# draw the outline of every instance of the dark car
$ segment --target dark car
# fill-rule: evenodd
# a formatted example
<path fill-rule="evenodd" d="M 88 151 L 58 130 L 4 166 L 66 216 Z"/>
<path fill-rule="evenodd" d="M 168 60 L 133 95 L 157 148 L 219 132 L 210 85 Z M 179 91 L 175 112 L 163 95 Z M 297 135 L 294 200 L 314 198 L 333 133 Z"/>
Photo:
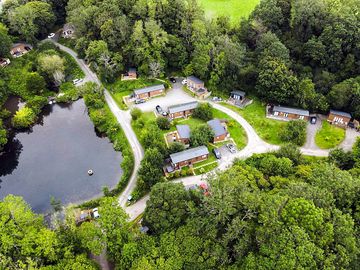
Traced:
<path fill-rule="evenodd" d="M 218 149 L 214 148 L 213 151 L 214 154 L 217 159 L 221 159 L 222 156 L 221 155 L 220 151 Z"/>
<path fill-rule="evenodd" d="M 176 83 L 176 79 L 174 77 L 170 77 L 169 79 L 172 83 Z"/>
<path fill-rule="evenodd" d="M 135 102 L 135 104 L 138 104 L 145 103 L 145 100 L 143 99 L 136 99 Z"/>
<path fill-rule="evenodd" d="M 317 118 L 315 117 L 311 117 L 310 122 L 312 124 L 316 124 L 317 120 Z"/>
<path fill-rule="evenodd" d="M 156 110 L 160 115 L 163 111 L 160 105 L 158 105 L 156 106 Z"/>

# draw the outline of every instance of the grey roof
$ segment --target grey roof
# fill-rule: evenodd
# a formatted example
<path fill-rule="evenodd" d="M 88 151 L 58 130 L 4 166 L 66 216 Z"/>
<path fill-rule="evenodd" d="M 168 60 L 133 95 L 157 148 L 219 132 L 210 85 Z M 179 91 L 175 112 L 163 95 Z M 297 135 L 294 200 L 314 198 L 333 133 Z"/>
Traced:
<path fill-rule="evenodd" d="M 195 83 L 199 84 L 203 84 L 204 82 L 198 78 L 194 76 L 191 76 L 187 77 L 188 82 L 190 80 L 194 82 Z"/>
<path fill-rule="evenodd" d="M 351 114 L 348 114 L 350 113 L 334 110 L 330 110 L 331 115 L 332 114 L 341 116 L 350 118 L 351 120 Z"/>
<path fill-rule="evenodd" d="M 173 163 L 176 164 L 180 162 L 190 160 L 194 158 L 209 154 L 208 148 L 204 146 L 200 146 L 198 147 L 186 150 L 181 152 L 175 153 L 170 155 L 170 157 Z"/>
<path fill-rule="evenodd" d="M 236 95 L 240 96 L 245 97 L 246 93 L 243 91 L 241 91 L 235 90 L 231 92 L 231 95 Z"/>
<path fill-rule="evenodd" d="M 198 106 L 198 102 L 197 101 L 193 101 L 195 102 L 192 102 L 176 105 L 168 107 L 169 113 L 174 113 L 181 112 L 189 110 L 193 110 L 194 109 Z"/>
<path fill-rule="evenodd" d="M 135 73 L 136 72 L 136 68 L 129 68 L 128 72 L 134 72 Z"/>
<path fill-rule="evenodd" d="M 190 138 L 190 127 L 187 125 L 177 125 L 176 127 L 180 138 L 186 139 Z"/>
<path fill-rule="evenodd" d="M 215 137 L 220 136 L 224 134 L 226 134 L 226 130 L 222 124 L 221 123 L 219 119 L 214 119 L 207 122 L 207 123 L 211 128 L 213 130 L 214 134 Z"/>
<path fill-rule="evenodd" d="M 149 86 L 151 87 L 146 87 L 134 90 L 134 93 L 138 95 L 140 94 L 147 93 L 154 91 L 163 90 L 165 89 L 165 86 L 162 84 L 158 84 L 160 85 Z"/>
<path fill-rule="evenodd" d="M 299 115 L 305 116 L 309 116 L 309 111 L 307 110 L 293 108 L 287 107 L 278 106 L 274 106 L 273 110 L 279 112 L 294 114 Z"/>

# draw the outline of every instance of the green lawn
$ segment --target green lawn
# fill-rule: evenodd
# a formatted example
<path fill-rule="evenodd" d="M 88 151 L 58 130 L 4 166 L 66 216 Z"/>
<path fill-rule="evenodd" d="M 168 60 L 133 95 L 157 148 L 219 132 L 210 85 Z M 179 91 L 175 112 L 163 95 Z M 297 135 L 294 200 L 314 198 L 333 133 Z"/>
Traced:
<path fill-rule="evenodd" d="M 325 120 L 322 123 L 322 127 L 317 133 L 315 137 L 315 141 L 318 146 L 323 149 L 328 149 L 333 148 L 337 146 L 344 140 L 345 136 L 345 130 L 341 128 L 331 125 Z"/>
<path fill-rule="evenodd" d="M 223 119 L 225 119 L 229 121 L 227 125 L 227 128 L 229 132 L 231 137 L 234 141 L 236 143 L 237 147 L 239 150 L 245 147 L 247 143 L 247 136 L 245 131 L 239 123 L 237 122 L 232 118 L 226 114 L 218 110 L 214 109 L 213 108 L 213 112 L 214 118 Z"/>
<path fill-rule="evenodd" d="M 230 17 L 232 23 L 234 24 L 238 22 L 242 18 L 247 18 L 261 0 L 199 0 L 199 4 L 202 6 L 205 11 L 206 18 L 212 18 L 223 15 L 229 17 Z"/>
<path fill-rule="evenodd" d="M 279 135 L 281 130 L 286 126 L 286 122 L 278 120 L 270 119 L 266 118 L 266 111 L 265 104 L 263 104 L 258 100 L 254 99 L 252 104 L 248 106 L 244 109 L 241 109 L 235 106 L 230 105 L 226 103 L 222 103 L 222 105 L 227 107 L 235 111 L 245 118 L 254 129 L 261 138 L 269 143 L 278 145 L 282 143 Z"/>
<path fill-rule="evenodd" d="M 205 167 L 198 168 L 194 168 L 194 171 L 195 175 L 203 174 L 211 171 L 217 168 L 218 164 L 218 163 L 215 162 L 210 164 L 203 166 Z"/>
<path fill-rule="evenodd" d="M 110 92 L 112 96 L 118 105 L 121 109 L 126 110 L 127 108 L 126 104 L 123 101 L 123 97 L 126 96 L 131 95 L 135 89 L 141 88 L 154 85 L 164 83 L 160 81 L 155 79 L 139 78 L 137 80 L 123 81 L 122 82 L 120 78 L 113 83 L 104 83 L 104 85 Z"/>

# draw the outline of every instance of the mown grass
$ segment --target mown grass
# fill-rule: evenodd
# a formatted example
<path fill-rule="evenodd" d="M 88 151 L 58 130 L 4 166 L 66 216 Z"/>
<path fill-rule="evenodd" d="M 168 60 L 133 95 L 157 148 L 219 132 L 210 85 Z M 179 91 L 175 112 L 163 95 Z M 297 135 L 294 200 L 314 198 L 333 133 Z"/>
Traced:
<path fill-rule="evenodd" d="M 247 18 L 251 13 L 260 1 L 261 0 L 199 0 L 199 4 L 205 10 L 205 14 L 207 18 L 213 18 L 219 16 L 225 16 L 229 17 L 233 25 L 240 21 L 241 18 Z"/>
<path fill-rule="evenodd" d="M 254 99 L 252 104 L 248 106 L 244 109 L 239 108 L 226 103 L 221 104 L 235 111 L 241 115 L 255 130 L 260 137 L 264 140 L 269 143 L 278 145 L 283 143 L 280 137 L 281 130 L 285 127 L 286 123 L 283 121 L 266 118 L 266 109 L 265 105 L 258 100 Z"/>
<path fill-rule="evenodd" d="M 322 127 L 316 134 L 315 138 L 315 142 L 318 146 L 319 147 L 323 149 L 328 149 L 333 148 L 337 146 L 344 140 L 345 136 L 345 130 L 341 128 L 331 125 L 325 120 L 322 123 Z"/>

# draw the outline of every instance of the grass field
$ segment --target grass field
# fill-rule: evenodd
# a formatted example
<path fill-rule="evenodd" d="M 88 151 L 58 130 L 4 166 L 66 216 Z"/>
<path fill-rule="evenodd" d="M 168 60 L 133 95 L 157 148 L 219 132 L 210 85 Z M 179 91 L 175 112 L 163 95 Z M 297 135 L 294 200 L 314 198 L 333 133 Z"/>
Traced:
<path fill-rule="evenodd" d="M 345 136 L 345 130 L 341 128 L 334 126 L 330 125 L 325 119 L 322 124 L 322 128 L 318 131 L 315 137 L 315 141 L 318 146 L 323 149 L 328 149 L 333 148 L 337 146 L 344 140 Z"/>
<path fill-rule="evenodd" d="M 280 132 L 285 126 L 287 122 L 266 118 L 265 105 L 258 100 L 254 99 L 252 104 L 243 109 L 230 105 L 226 103 L 221 104 L 235 111 L 245 118 L 249 123 L 255 130 L 260 137 L 264 140 L 269 143 L 278 145 L 283 143 L 279 136 Z"/>
<path fill-rule="evenodd" d="M 205 14 L 207 18 L 213 18 L 221 15 L 230 17 L 232 23 L 234 24 L 240 21 L 241 18 L 247 18 L 261 0 L 198 0 L 200 5 L 205 10 Z"/>

